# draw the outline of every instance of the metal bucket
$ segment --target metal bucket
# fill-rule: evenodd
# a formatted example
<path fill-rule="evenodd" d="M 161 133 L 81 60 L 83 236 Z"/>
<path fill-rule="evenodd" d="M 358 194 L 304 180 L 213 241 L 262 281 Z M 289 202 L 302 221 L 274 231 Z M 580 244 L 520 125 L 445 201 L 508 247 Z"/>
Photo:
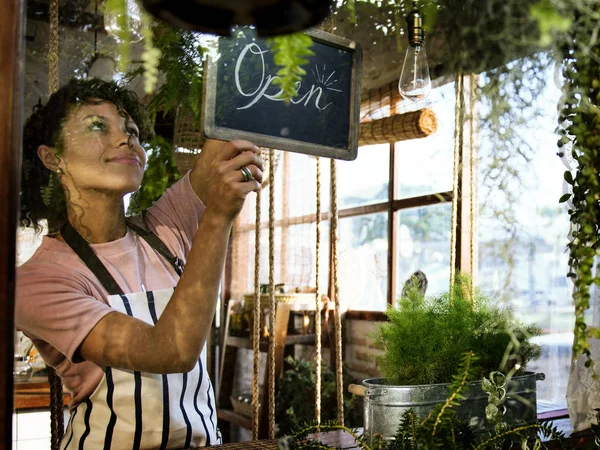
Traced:
<path fill-rule="evenodd" d="M 364 428 L 365 436 L 370 440 L 374 434 L 381 435 L 385 441 L 393 440 L 401 421 L 403 414 L 409 409 L 414 409 L 418 417 L 425 418 L 436 405 L 445 401 L 449 394 L 449 383 L 441 384 L 406 386 L 398 386 L 386 384 L 385 378 L 373 378 L 362 381 L 365 387 L 364 406 Z M 536 380 L 543 380 L 545 375 L 526 371 L 525 375 L 513 377 L 507 385 L 505 422 L 509 424 L 520 422 L 526 422 L 530 423 L 536 420 Z M 486 421 L 485 416 L 485 409 L 488 403 L 488 395 L 481 388 L 481 381 L 471 382 L 469 389 L 464 393 L 465 398 L 456 410 L 458 418 L 469 422 L 476 435 L 492 429 Z"/>

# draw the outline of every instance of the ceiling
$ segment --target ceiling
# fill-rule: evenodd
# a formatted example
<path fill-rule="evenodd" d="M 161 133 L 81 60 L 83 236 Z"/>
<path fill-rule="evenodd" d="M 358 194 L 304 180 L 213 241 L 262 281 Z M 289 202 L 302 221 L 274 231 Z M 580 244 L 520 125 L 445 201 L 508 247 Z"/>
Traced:
<path fill-rule="evenodd" d="M 357 24 L 352 23 L 346 8 L 337 11 L 333 18 L 333 33 L 358 42 L 363 49 L 363 66 L 361 87 L 362 93 L 385 86 L 399 78 L 407 44 L 406 37 L 387 32 L 381 25 L 392 21 L 394 12 L 390 7 L 385 8 L 364 2 L 356 2 L 356 12 Z M 96 49 L 103 52 L 116 52 L 116 45 L 113 39 L 106 35 L 103 25 L 103 17 L 96 12 L 102 10 L 101 0 L 85 0 L 59 0 L 60 26 L 59 41 L 60 53 L 59 57 L 61 81 L 73 76 L 73 69 L 83 67 L 85 62 L 94 52 L 94 40 Z M 47 68 L 46 55 L 48 47 L 48 0 L 27 0 L 27 32 L 25 74 L 25 111 L 26 115 L 37 102 L 40 97 L 45 101 L 47 89 Z M 440 77 L 451 71 L 447 63 L 451 53 L 444 31 L 438 25 L 438 31 L 426 37 L 426 47 L 430 70 L 433 79 Z M 142 95 L 142 81 L 138 80 L 132 88 Z M 136 44 L 133 51 L 139 56 L 143 44 Z M 472 20 L 472 16 L 465 19 Z"/>

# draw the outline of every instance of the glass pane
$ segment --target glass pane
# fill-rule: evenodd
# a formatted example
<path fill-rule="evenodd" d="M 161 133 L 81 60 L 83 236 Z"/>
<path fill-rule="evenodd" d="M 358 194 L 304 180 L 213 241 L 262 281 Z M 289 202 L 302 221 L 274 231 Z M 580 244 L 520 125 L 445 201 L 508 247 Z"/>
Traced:
<path fill-rule="evenodd" d="M 244 248 L 242 251 L 246 256 L 238 261 L 236 269 L 240 271 L 239 277 L 246 279 L 246 291 L 243 293 L 250 293 L 254 291 L 255 267 L 255 232 L 253 230 L 248 233 L 247 239 L 243 240 Z M 260 236 L 260 251 L 259 284 L 267 284 L 269 281 L 269 234 L 268 229 L 262 228 Z M 281 228 L 275 228 L 274 243 L 274 259 L 273 270 L 274 284 L 282 283 L 281 258 Z M 233 276 L 238 276 L 235 272 Z"/>
<path fill-rule="evenodd" d="M 383 202 L 388 200 L 389 168 L 389 144 L 381 144 L 379 145 L 366 146 L 359 148 L 357 159 L 353 161 L 337 161 L 338 195 L 338 209 Z"/>
<path fill-rule="evenodd" d="M 415 271 L 420 270 L 426 275 L 428 283 L 426 295 L 437 294 L 449 290 L 450 244 L 451 216 L 452 208 L 450 203 L 397 211 L 397 249 L 396 294 L 399 296 L 405 283 Z"/>
<path fill-rule="evenodd" d="M 388 249 L 387 230 L 388 226 L 387 213 L 374 214 L 341 219 L 339 223 L 338 263 L 338 280 L 340 292 L 340 301 L 343 309 L 384 311 L 387 306 L 387 253 Z"/>
<path fill-rule="evenodd" d="M 315 214 L 316 208 L 316 196 L 317 184 L 316 177 L 317 159 L 311 156 L 290 152 L 284 153 L 284 164 L 286 175 L 288 201 L 286 205 L 286 217 L 294 217 Z M 330 160 L 326 158 L 320 158 L 320 192 L 321 212 L 329 211 L 330 193 Z"/>
<path fill-rule="evenodd" d="M 435 133 L 425 138 L 403 141 L 395 143 L 397 198 L 408 198 L 452 190 L 453 147 L 454 137 L 454 115 L 455 103 L 454 82 L 432 90 L 428 107 L 436 113 L 438 129 Z"/>
<path fill-rule="evenodd" d="M 569 231 L 568 205 L 557 203 L 563 192 L 561 182 L 565 168 L 555 151 L 557 138 L 554 131 L 557 124 L 556 106 L 560 93 L 553 82 L 551 68 L 547 74 L 546 88 L 539 94 L 537 106 L 543 115 L 536 117 L 531 110 L 523 111 L 523 117 L 534 117 L 529 123 L 517 127 L 516 132 L 530 148 L 527 159 L 516 152 L 510 161 L 511 178 L 504 172 L 495 173 L 495 179 L 503 179 L 502 190 L 485 178 L 489 165 L 494 163 L 494 147 L 488 143 L 492 140 L 482 129 L 480 157 L 480 217 L 478 229 L 480 255 L 478 285 L 500 295 L 502 299 L 513 307 L 519 318 L 528 323 L 535 323 L 543 329 L 544 335 L 535 339 L 542 347 L 542 358 L 528 366 L 530 370 L 546 373 L 546 379 L 537 386 L 538 411 L 567 407 L 565 397 L 569 373 L 574 318 L 571 294 L 573 285 L 567 280 L 568 264 L 567 244 Z"/>
<path fill-rule="evenodd" d="M 282 279 L 289 288 L 299 288 L 314 287 L 316 283 L 316 223 L 291 226 L 281 232 L 284 239 L 288 245 L 282 249 L 282 260 L 286 259 L 285 264 L 282 268 Z M 319 292 L 327 295 L 329 271 L 329 221 L 320 223 L 319 276 Z"/>

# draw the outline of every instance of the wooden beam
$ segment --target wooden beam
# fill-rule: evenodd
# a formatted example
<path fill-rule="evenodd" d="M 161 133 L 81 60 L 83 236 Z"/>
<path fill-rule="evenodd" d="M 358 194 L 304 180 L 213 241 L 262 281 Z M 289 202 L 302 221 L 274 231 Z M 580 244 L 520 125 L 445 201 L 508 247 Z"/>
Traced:
<path fill-rule="evenodd" d="M 3 10 L 0 16 L 0 94 L 3 99 L 3 106 L 0 111 L 0 197 L 3 201 L 0 216 L 0 251 L 2 256 L 0 260 L 0 420 L 0 443 L 2 448 L 12 448 L 13 379 L 12 372 L 14 353 L 14 297 L 16 238 L 18 199 L 20 180 L 20 159 L 23 92 L 24 34 L 24 0 L 13 0 L 3 3 Z"/>
<path fill-rule="evenodd" d="M 433 194 L 395 200 L 392 203 L 392 210 L 397 211 L 401 209 L 421 207 L 443 203 L 452 201 L 452 191 Z M 379 203 L 349 208 L 337 211 L 339 219 L 383 212 L 387 212 L 390 206 L 388 201 Z M 275 220 L 275 228 L 301 224 L 306 224 L 316 222 L 316 214 L 309 214 L 285 219 Z M 236 228 L 236 233 L 242 233 L 250 231 L 254 231 L 255 227 L 254 223 L 247 223 Z M 321 213 L 321 221 L 328 221 L 330 217 L 329 211 Z M 268 222 L 263 222 L 260 228 L 268 228 Z"/>

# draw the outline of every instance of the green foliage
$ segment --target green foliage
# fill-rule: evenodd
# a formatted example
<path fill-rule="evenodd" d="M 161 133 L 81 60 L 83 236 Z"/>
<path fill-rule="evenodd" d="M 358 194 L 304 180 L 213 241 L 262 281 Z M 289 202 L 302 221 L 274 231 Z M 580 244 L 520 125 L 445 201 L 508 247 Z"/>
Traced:
<path fill-rule="evenodd" d="M 315 417 L 315 365 L 314 361 L 298 360 L 288 356 L 285 361 L 289 367 L 284 373 L 281 379 L 276 386 L 276 415 L 280 434 L 286 434 L 297 428 L 302 424 L 310 422 Z M 337 388 L 335 375 L 328 365 L 322 362 L 321 381 L 321 413 L 322 421 L 326 422 L 337 418 Z M 355 405 L 356 398 L 347 392 L 347 386 L 353 382 L 345 369 L 343 374 L 344 382 L 344 416 L 345 423 L 358 424 L 361 418 Z"/>
<path fill-rule="evenodd" d="M 541 330 L 533 325 L 525 326 L 515 319 L 511 310 L 495 306 L 490 299 L 477 290 L 471 300 L 470 293 L 470 279 L 459 275 L 453 287 L 452 300 L 449 292 L 425 299 L 417 290 L 409 291 L 406 297 L 399 299 L 398 309 L 390 308 L 387 312 L 388 321 L 380 325 L 373 337 L 385 350 L 377 359 L 382 373 L 393 385 L 410 385 L 444 383 L 450 382 L 465 353 L 472 352 L 478 357 L 473 363 L 472 372 L 479 379 L 494 370 L 510 371 L 519 364 L 518 374 L 523 372 L 527 363 L 540 356 L 540 348 L 529 341 L 530 337 L 541 334 Z"/>
<path fill-rule="evenodd" d="M 573 357 L 587 355 L 586 366 L 591 367 L 596 377 L 590 352 L 590 339 L 600 337 L 600 329 L 586 326 L 585 313 L 589 308 L 591 287 L 600 285 L 600 271 L 594 262 L 600 254 L 600 150 L 600 57 L 600 41 L 598 37 L 600 13 L 600 2 L 582 1 L 577 5 L 573 4 L 564 14 L 572 14 L 573 20 L 568 34 L 559 49 L 563 58 L 563 74 L 565 82 L 560 103 L 559 126 L 559 157 L 570 152 L 576 167 L 574 173 L 566 172 L 563 179 L 571 186 L 571 196 L 562 196 L 561 201 L 570 201 L 569 213 L 573 231 L 571 241 L 568 245 L 570 271 L 568 275 L 574 282 L 575 319 Z"/>
<path fill-rule="evenodd" d="M 141 19 L 144 25 L 142 29 L 144 48 L 142 56 L 144 71 L 144 91 L 148 94 L 153 93 L 158 80 L 158 68 L 160 61 L 161 51 L 155 47 L 153 42 L 154 34 L 151 27 L 152 23 L 150 15 L 145 12 L 141 12 Z"/>
<path fill-rule="evenodd" d="M 127 0 L 107 0 L 105 8 L 117 17 L 117 22 L 118 30 L 113 31 L 118 33 L 117 35 L 119 47 L 118 67 L 120 71 L 126 71 L 130 60 L 130 54 L 131 36 L 129 23 L 131 19 L 128 14 L 127 4 Z"/>
<path fill-rule="evenodd" d="M 154 123 L 159 112 L 166 115 L 172 112 L 189 113 L 198 125 L 200 122 L 203 86 L 203 68 L 204 50 L 198 42 L 195 34 L 191 31 L 176 29 L 164 23 L 160 23 L 153 29 L 154 43 L 151 49 L 147 50 L 142 57 L 145 65 L 126 74 L 126 81 L 131 79 L 140 74 L 144 73 L 149 87 L 148 77 L 152 78 L 159 73 L 164 74 L 165 82 L 159 88 L 156 94 L 149 103 L 148 108 L 151 119 Z M 158 58 L 158 64 L 154 73 L 156 61 Z"/>
<path fill-rule="evenodd" d="M 553 41 L 553 34 L 557 32 L 562 33 L 567 32 L 571 24 L 570 18 L 560 13 L 554 6 L 550 0 L 539 0 L 539 2 L 531 6 L 530 11 L 530 16 L 538 22 L 540 34 L 540 44 L 544 46 L 549 46 Z"/>
<path fill-rule="evenodd" d="M 158 200 L 165 190 L 181 177 L 174 162 L 173 149 L 172 145 L 161 136 L 156 135 L 148 144 L 144 145 L 148 154 L 147 166 L 144 175 L 140 188 L 132 195 L 128 212 L 130 214 L 136 214 L 141 212 L 151 206 L 154 201 Z"/>
<path fill-rule="evenodd" d="M 342 430 L 352 435 L 357 441 L 357 448 L 363 450 L 449 450 L 496 450 L 500 448 L 512 448 L 515 441 L 519 442 L 521 450 L 528 450 L 531 443 L 533 450 L 546 449 L 539 436 L 554 439 L 559 448 L 566 448 L 563 443 L 564 435 L 555 428 L 541 423 L 521 424 L 499 428 L 482 437 L 476 437 L 468 424 L 457 419 L 455 409 L 464 398 L 463 393 L 469 380 L 473 378 L 474 364 L 477 358 L 471 351 L 462 356 L 461 363 L 452 380 L 448 399 L 443 403 L 438 404 L 426 418 L 419 418 L 412 409 L 404 413 L 394 439 L 387 443 L 375 435 L 370 443 L 365 436 L 358 435 L 356 431 L 331 423 L 323 425 L 305 425 L 278 441 L 278 449 L 327 449 L 332 448 L 315 439 L 312 433 Z M 497 374 L 492 374 L 489 379 L 497 379 Z"/>
<path fill-rule="evenodd" d="M 273 84 L 280 86 L 282 93 L 280 96 L 286 102 L 298 95 L 297 90 L 301 79 L 307 72 L 301 67 L 309 62 L 306 58 L 314 54 L 310 49 L 313 42 L 311 37 L 302 33 L 285 35 L 272 38 L 268 41 L 274 60 L 275 65 L 279 67 L 277 74 L 277 78 L 273 79 Z"/>
<path fill-rule="evenodd" d="M 486 415 L 486 419 L 490 424 L 494 425 L 494 429 L 498 432 L 502 431 L 504 426 L 503 422 L 503 418 L 506 408 L 504 405 L 504 401 L 506 397 L 506 392 L 507 378 L 502 372 L 494 371 L 486 378 L 482 378 L 482 390 L 488 393 L 488 404 L 485 411 Z"/>

